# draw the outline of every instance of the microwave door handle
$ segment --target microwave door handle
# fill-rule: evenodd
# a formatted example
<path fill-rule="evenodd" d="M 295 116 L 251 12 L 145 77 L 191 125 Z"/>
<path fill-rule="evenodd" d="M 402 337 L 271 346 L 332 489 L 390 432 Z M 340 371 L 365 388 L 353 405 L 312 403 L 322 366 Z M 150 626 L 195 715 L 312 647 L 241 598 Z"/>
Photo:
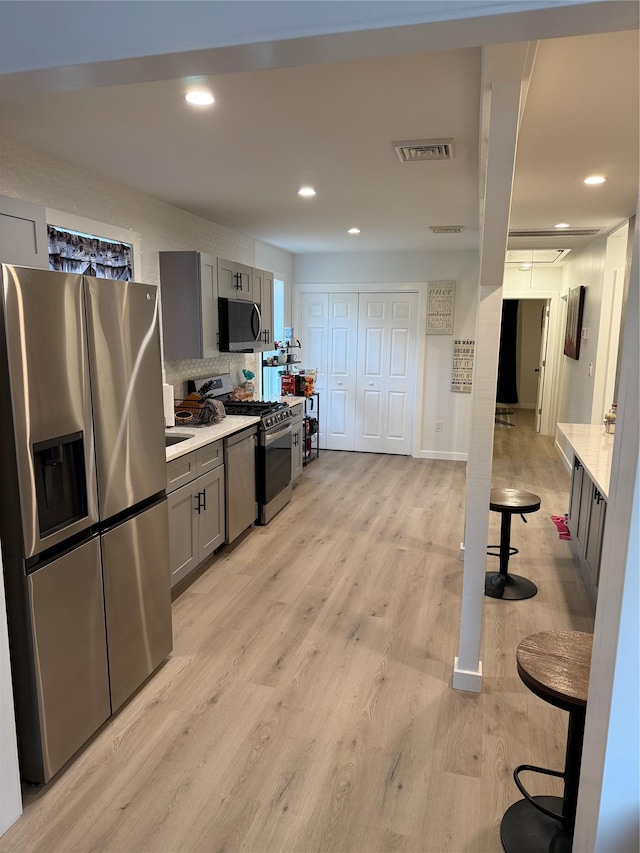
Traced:
<path fill-rule="evenodd" d="M 253 322 L 255 314 L 257 314 L 258 324 L 258 329 L 255 334 L 254 341 L 258 341 L 260 337 L 262 329 L 262 323 L 260 309 L 258 304 L 254 303 L 254 315 L 252 315 L 252 331 L 254 331 L 254 322 Z"/>

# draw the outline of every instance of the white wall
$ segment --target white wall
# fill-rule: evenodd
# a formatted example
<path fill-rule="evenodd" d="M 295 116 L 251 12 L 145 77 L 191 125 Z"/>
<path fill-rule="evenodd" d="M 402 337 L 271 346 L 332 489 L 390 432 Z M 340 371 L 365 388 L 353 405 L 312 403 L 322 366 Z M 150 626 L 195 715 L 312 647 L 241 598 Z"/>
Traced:
<path fill-rule="evenodd" d="M 146 283 L 159 284 L 159 250 L 195 250 L 281 273 L 291 281 L 292 256 L 288 253 L 231 230 L 194 216 L 126 186 L 103 178 L 95 173 L 79 169 L 71 164 L 7 138 L 0 137 L 0 193 L 136 232 L 139 237 L 140 263 L 135 276 Z M 204 360 L 166 361 L 164 365 L 167 381 L 176 385 L 176 394 L 183 393 L 185 377 L 212 374 L 230 370 L 234 379 L 240 378 L 240 369 L 246 365 L 257 372 L 257 357 L 226 354 L 217 358 Z"/>
<path fill-rule="evenodd" d="M 418 446 L 413 449 L 413 456 L 466 460 L 469 432 L 470 395 L 451 392 L 450 388 L 453 341 L 455 337 L 474 338 L 478 272 L 478 254 L 474 251 L 437 251 L 439 252 L 309 254 L 294 256 L 294 298 L 307 287 L 326 288 L 327 292 L 337 292 L 343 287 L 366 289 L 368 285 L 383 285 L 407 287 L 415 282 L 415 289 L 423 295 L 422 310 L 426 312 L 426 287 L 428 280 L 456 280 L 454 331 L 452 336 L 426 336 L 424 349 L 424 365 L 416 365 L 416 378 L 423 372 L 423 381 L 418 389 L 416 416 L 420 418 Z M 443 433 L 434 433 L 434 420 L 443 421 Z M 299 310 L 296 302 L 294 313 Z"/>
<path fill-rule="evenodd" d="M 579 359 L 575 360 L 563 355 L 561 359 L 561 392 L 559 400 L 557 421 L 563 423 L 591 423 L 594 388 L 594 379 L 598 354 L 598 334 L 603 293 L 606 245 L 606 236 L 595 241 L 575 255 L 571 254 L 563 270 L 562 293 L 581 285 L 586 286 L 583 325 L 588 337 L 581 340 Z"/>

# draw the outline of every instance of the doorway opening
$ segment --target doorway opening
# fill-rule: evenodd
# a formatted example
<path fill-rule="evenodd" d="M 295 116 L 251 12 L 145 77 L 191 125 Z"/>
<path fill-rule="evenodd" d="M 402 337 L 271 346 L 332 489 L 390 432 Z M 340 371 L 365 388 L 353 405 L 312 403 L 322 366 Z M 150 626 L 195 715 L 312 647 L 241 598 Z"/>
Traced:
<path fill-rule="evenodd" d="M 499 427 L 513 428 L 517 426 L 517 413 L 520 408 L 534 410 L 536 432 L 540 433 L 543 415 L 544 386 L 546 376 L 549 321 L 549 299 L 504 299 L 503 307 L 499 360 L 495 424 Z"/>

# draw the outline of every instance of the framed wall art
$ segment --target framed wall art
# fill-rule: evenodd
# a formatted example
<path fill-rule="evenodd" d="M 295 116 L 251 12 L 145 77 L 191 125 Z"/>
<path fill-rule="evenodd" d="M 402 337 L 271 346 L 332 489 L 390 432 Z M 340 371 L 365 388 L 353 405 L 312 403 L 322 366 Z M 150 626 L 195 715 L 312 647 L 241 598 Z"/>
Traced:
<path fill-rule="evenodd" d="M 426 335 L 453 335 L 453 330 L 455 295 L 455 281 L 446 280 L 444 281 L 428 281 L 427 320 Z"/>
<path fill-rule="evenodd" d="M 578 360 L 579 357 L 585 294 L 585 286 L 580 286 L 575 288 L 570 289 L 567 298 L 567 314 L 565 335 L 564 354 L 573 359 Z"/>

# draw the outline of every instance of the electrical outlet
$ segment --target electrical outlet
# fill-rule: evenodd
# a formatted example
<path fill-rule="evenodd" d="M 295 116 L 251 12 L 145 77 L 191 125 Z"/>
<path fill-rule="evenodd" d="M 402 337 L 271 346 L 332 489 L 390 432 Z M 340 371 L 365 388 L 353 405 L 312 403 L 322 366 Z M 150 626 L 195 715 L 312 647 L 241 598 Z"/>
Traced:
<path fill-rule="evenodd" d="M 444 432 L 443 431 L 443 422 L 441 421 L 435 421 L 435 432 L 440 433 Z"/>

